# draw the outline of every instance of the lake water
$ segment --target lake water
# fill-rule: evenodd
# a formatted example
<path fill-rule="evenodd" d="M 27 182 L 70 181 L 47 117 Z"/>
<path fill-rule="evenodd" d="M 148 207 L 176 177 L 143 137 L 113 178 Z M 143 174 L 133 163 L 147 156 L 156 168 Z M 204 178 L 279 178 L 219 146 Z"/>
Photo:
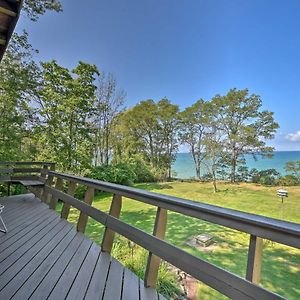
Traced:
<path fill-rule="evenodd" d="M 245 156 L 246 160 L 246 164 L 249 169 L 255 168 L 259 170 L 268 169 L 274 168 L 283 175 L 286 174 L 284 167 L 287 161 L 296 161 L 300 160 L 300 151 L 275 151 L 273 158 L 261 158 L 259 155 L 256 162 L 251 155 Z M 196 175 L 193 159 L 189 153 L 178 153 L 176 160 L 173 165 L 173 169 L 176 173 L 176 177 L 184 179 L 195 177 Z"/>

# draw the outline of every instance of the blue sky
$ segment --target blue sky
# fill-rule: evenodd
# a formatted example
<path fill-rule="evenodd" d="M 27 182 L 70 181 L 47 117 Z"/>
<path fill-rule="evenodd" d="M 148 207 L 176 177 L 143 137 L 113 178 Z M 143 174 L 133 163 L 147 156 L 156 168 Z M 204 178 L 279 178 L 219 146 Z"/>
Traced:
<path fill-rule="evenodd" d="M 217 93 L 224 94 L 231 88 L 249 88 L 250 92 L 258 94 L 262 97 L 264 108 L 275 112 L 275 119 L 281 126 L 275 139 L 269 143 L 279 150 L 300 150 L 300 96 L 299 92 L 300 72 L 300 0 L 183 0 L 63 0 L 64 13 L 49 13 L 39 19 L 39 23 L 33 23 L 23 17 L 18 24 L 18 31 L 25 27 L 30 35 L 30 40 L 34 47 L 40 50 L 37 60 L 46 60 L 55 59 L 63 65 L 72 68 L 80 60 L 96 64 L 100 70 L 113 73 L 117 79 L 119 86 L 127 92 L 127 106 L 131 106 L 141 100 L 151 98 L 157 100 L 166 97 L 183 108 L 190 105 L 200 98 L 209 99 Z"/>

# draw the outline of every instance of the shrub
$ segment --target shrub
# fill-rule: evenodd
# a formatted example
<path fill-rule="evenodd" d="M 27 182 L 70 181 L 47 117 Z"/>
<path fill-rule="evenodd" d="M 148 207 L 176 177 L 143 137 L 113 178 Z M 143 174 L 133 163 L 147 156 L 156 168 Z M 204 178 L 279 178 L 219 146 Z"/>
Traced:
<path fill-rule="evenodd" d="M 279 185 L 286 186 L 294 186 L 299 185 L 300 182 L 299 181 L 298 177 L 294 175 L 288 175 L 281 177 L 278 181 Z"/>
<path fill-rule="evenodd" d="M 260 183 L 258 184 L 273 186 L 278 184 L 278 181 L 280 174 L 276 169 L 268 169 L 260 171 L 256 170 L 257 169 L 252 169 L 250 173 L 251 173 L 251 181 L 254 183 Z"/>
<path fill-rule="evenodd" d="M 135 178 L 134 182 L 139 183 L 149 182 L 153 182 L 157 180 L 156 179 L 153 170 L 147 165 L 143 159 L 137 156 L 132 158 L 131 158 L 126 161 L 130 166 L 132 170 L 135 174 Z"/>
<path fill-rule="evenodd" d="M 136 176 L 132 168 L 129 164 L 125 163 L 119 163 L 114 165 L 102 166 L 94 167 L 91 172 L 90 176 L 95 179 L 108 182 L 125 185 L 131 185 L 136 180 Z"/>

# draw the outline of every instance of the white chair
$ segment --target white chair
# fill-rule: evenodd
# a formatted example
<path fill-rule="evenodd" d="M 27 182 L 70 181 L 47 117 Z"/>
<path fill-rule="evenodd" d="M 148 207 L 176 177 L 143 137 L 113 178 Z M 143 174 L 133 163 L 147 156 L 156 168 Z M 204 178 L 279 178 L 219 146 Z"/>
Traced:
<path fill-rule="evenodd" d="M 2 223 L 3 227 L 4 228 L 0 228 L 0 231 L 6 233 L 7 233 L 7 228 L 1 216 L 2 211 L 3 213 L 4 205 L 0 204 L 0 222 Z"/>

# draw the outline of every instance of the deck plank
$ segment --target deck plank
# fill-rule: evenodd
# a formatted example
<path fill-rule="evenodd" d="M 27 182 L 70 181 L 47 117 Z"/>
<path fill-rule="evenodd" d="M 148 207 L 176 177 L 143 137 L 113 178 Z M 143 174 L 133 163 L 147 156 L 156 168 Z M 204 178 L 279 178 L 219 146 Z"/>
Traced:
<path fill-rule="evenodd" d="M 26 220 L 26 223 L 21 223 L 21 225 L 13 228 L 10 228 L 7 234 L 1 239 L 0 249 L 1 255 L 5 249 L 16 242 L 18 242 L 20 245 L 22 241 L 23 240 L 27 241 L 30 237 L 31 236 L 37 232 L 39 227 L 38 226 L 43 224 L 47 224 L 52 221 L 50 220 L 59 219 L 54 215 L 47 215 L 43 216 L 30 216 L 30 220 Z"/>
<path fill-rule="evenodd" d="M 58 222 L 55 226 L 48 231 L 42 238 L 42 239 L 36 241 L 33 237 L 32 241 L 33 239 L 35 242 L 33 246 L 25 252 L 23 250 L 23 255 L 20 256 L 18 260 L 9 265 L 9 267 L 6 266 L 5 271 L 5 272 L 0 275 L 0 290 L 2 290 L 5 285 L 30 262 L 34 256 L 38 254 L 52 239 L 55 239 L 55 236 L 64 228 L 66 224 L 61 223 L 63 222 Z M 1 266 L 3 263 L 2 261 Z"/>
<path fill-rule="evenodd" d="M 58 259 L 55 263 L 51 269 L 42 279 L 35 291 L 30 295 L 29 299 L 37 299 L 42 300 L 46 299 L 54 288 L 60 277 L 74 255 L 76 253 L 84 238 L 83 234 L 77 234 L 73 240 L 64 253 Z M 25 299 L 23 298 L 14 298 L 17 299 Z"/>
<path fill-rule="evenodd" d="M 126 300 L 139 299 L 139 278 L 133 273 L 130 270 L 126 269 L 124 271 L 124 278 L 122 294 L 122 300 Z"/>
<path fill-rule="evenodd" d="M 99 256 L 101 251 L 100 247 L 94 243 L 93 243 L 81 267 L 75 280 L 74 281 L 69 293 L 66 299 L 71 300 L 75 299 L 77 300 L 81 299 L 83 300 L 85 296 L 87 288 L 89 284 L 92 275 Z"/>
<path fill-rule="evenodd" d="M 9 258 L 13 261 L 17 260 L 18 255 L 20 256 L 24 253 L 32 248 L 32 246 L 39 242 L 41 238 L 42 238 L 49 233 L 49 231 L 59 223 L 59 219 L 54 216 L 50 216 L 49 219 L 44 220 L 38 224 L 32 231 L 15 242 L 11 244 L 11 240 L 6 241 L 9 243 L 4 243 L 3 247 L 0 246 L 1 251 L 0 255 L 0 259 L 2 270 L 0 270 L 0 275 L 4 271 L 4 267 L 7 263 L 7 259 Z M 7 248 L 7 244 L 9 244 Z"/>
<path fill-rule="evenodd" d="M 102 299 L 102 297 L 104 290 L 108 271 L 110 266 L 111 256 L 105 252 L 101 252 L 100 257 L 99 257 L 88 288 L 86 294 L 86 299 Z"/>
<path fill-rule="evenodd" d="M 122 286 L 124 268 L 117 260 L 113 259 L 112 259 L 107 279 L 103 297 L 103 300 L 116 300 L 121 298 Z"/>
<path fill-rule="evenodd" d="M 80 246 L 78 250 L 71 260 L 69 264 L 56 284 L 54 288 L 48 298 L 50 300 L 65 299 L 80 268 L 92 244 L 92 241 L 86 238 L 85 238 Z"/>
<path fill-rule="evenodd" d="M 140 281 L 140 300 L 158 300 L 158 296 L 157 291 L 153 288 L 146 288 L 144 285 L 144 283 L 141 279 Z"/>
<path fill-rule="evenodd" d="M 44 260 L 30 276 L 27 280 L 23 282 L 23 284 L 20 288 L 11 299 L 28 299 L 31 295 L 36 289 L 39 285 L 45 276 L 51 269 L 68 247 L 74 243 L 75 239 L 76 232 L 74 230 L 70 230 L 63 240 L 59 244 Z"/>
<path fill-rule="evenodd" d="M 70 226 L 65 226 L 55 237 L 51 239 L 51 240 L 37 255 L 32 258 L 28 264 L 10 280 L 8 284 L 1 290 L 0 295 L 4 299 L 10 299 L 15 293 L 23 284 L 28 278 L 41 264 L 45 258 L 49 256 L 54 249 L 65 239 L 68 241 L 70 236 L 73 237 L 73 235 Z"/>

